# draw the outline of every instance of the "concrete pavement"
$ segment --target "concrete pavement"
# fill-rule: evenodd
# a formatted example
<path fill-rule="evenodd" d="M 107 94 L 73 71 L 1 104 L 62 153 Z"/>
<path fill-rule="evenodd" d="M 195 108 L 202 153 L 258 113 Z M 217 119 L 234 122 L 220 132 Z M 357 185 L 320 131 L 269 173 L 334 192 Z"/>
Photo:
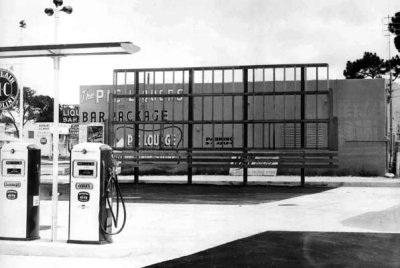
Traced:
<path fill-rule="evenodd" d="M 341 187 L 323 192 L 273 202 L 257 204 L 234 204 L 226 205 L 204 204 L 137 203 L 127 203 L 128 218 L 125 230 L 119 235 L 114 237 L 114 243 L 105 245 L 82 245 L 66 243 L 68 226 L 68 202 L 64 201 L 59 202 L 58 239 L 55 243 L 50 241 L 51 201 L 41 201 L 41 240 L 27 242 L 11 241 L 0 241 L 0 267 L 26 267 L 38 265 L 42 267 L 70 267 L 74 265 L 78 267 L 107 267 L 111 265 L 122 265 L 132 267 L 140 267 L 180 257 L 266 231 L 310 231 L 333 232 L 369 232 L 400 233 L 400 187 Z"/>

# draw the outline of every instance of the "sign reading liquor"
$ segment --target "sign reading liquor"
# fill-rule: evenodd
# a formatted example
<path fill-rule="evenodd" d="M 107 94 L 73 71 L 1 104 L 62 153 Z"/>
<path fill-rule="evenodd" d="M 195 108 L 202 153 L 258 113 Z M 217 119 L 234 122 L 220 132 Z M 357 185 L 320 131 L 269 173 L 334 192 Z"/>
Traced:
<path fill-rule="evenodd" d="M 61 105 L 60 109 L 59 122 L 64 123 L 79 123 L 79 106 L 77 105 Z"/>
<path fill-rule="evenodd" d="M 15 103 L 17 99 L 19 91 L 17 80 L 13 73 L 9 71 L 4 69 L 0 69 L 0 110 L 8 109 L 12 107 Z"/>

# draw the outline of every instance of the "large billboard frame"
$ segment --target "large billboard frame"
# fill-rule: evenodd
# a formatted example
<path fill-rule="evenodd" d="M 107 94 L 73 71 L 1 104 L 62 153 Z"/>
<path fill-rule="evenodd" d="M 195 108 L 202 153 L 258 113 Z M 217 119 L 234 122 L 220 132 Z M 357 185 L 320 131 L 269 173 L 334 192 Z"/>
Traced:
<path fill-rule="evenodd" d="M 337 152 L 337 122 L 333 116 L 333 95 L 329 85 L 329 66 L 325 63 L 297 64 L 201 67 L 133 69 L 114 69 L 113 82 L 114 92 L 110 93 L 108 118 L 106 124 L 106 141 L 115 151 L 129 156 L 126 165 L 131 164 L 134 169 L 135 182 L 139 182 L 139 173 L 140 163 L 145 163 L 141 158 L 156 158 L 152 156 L 142 155 L 154 151 L 168 158 L 172 151 L 176 153 L 178 161 L 187 163 L 188 184 L 192 184 L 193 166 L 193 157 L 195 151 L 226 152 L 236 152 L 247 159 L 249 155 L 275 152 L 274 157 L 279 157 L 276 153 L 304 152 L 317 151 L 316 156 L 320 156 L 322 151 L 328 152 L 329 158 L 333 157 L 329 152 Z M 173 111 L 171 118 L 159 121 L 144 117 L 142 107 L 149 98 L 154 99 L 179 98 L 184 99 L 181 110 L 182 114 L 177 120 Z M 140 132 L 152 128 L 154 133 L 155 126 L 176 126 L 181 125 L 184 142 L 178 147 L 171 148 L 162 144 L 146 147 Z M 216 127 L 222 127 L 222 134 L 227 125 L 241 127 L 240 143 L 230 142 L 228 137 L 214 136 Z M 282 100 L 293 98 L 298 107 L 291 116 L 286 116 L 286 109 L 283 117 L 275 115 L 275 106 L 279 105 L 278 98 Z M 197 146 L 194 137 L 199 128 L 207 126 L 213 130 L 210 139 L 212 147 Z M 219 118 L 214 113 L 214 103 L 219 101 L 224 108 L 225 98 L 232 98 L 230 111 L 233 115 L 228 119 L 223 116 Z M 125 139 L 122 146 L 115 143 L 115 128 L 123 128 L 124 138 L 128 131 L 133 131 L 132 143 L 128 145 Z M 292 131 L 292 142 L 285 143 L 285 138 L 281 141 L 275 136 L 277 125 L 284 131 Z M 269 99 L 274 108 L 273 116 L 264 116 L 265 99 Z M 206 119 L 207 108 L 204 108 L 204 101 L 207 97 L 212 100 L 211 118 Z M 249 163 L 241 164 L 243 171 L 243 184 L 247 184 Z M 255 129 L 262 125 L 261 136 L 263 141 L 261 145 L 256 145 L 257 133 Z M 125 112 L 132 111 L 131 116 L 119 116 L 119 106 L 124 106 Z M 318 113 L 322 95 L 325 100 L 325 109 L 323 115 Z M 305 167 L 298 165 L 292 165 L 300 168 L 302 185 L 304 185 Z M 316 111 L 312 117 L 308 115 L 310 106 L 315 106 Z M 133 103 L 128 107 L 117 103 L 129 100 Z M 310 143 L 311 126 L 314 126 L 314 141 Z M 181 87 L 181 92 L 166 90 L 169 85 L 175 89 Z M 222 141 L 222 146 L 215 146 L 216 141 Z M 263 104 L 254 104 L 261 99 Z M 309 73 L 313 73 L 313 77 L 308 78 Z M 262 108 L 262 118 L 258 117 Z M 209 86 L 210 92 L 203 89 Z M 336 166 L 332 161 L 328 165 Z M 252 101 L 253 108 L 248 108 Z M 229 144 L 224 146 L 225 139 Z M 319 140 L 324 140 L 322 146 Z M 234 90 L 228 91 L 229 86 Z M 161 86 L 163 90 L 156 90 Z M 288 78 L 290 72 L 292 77 Z M 201 102 L 203 107 L 199 108 Z M 261 162 L 256 164 L 262 166 Z"/>

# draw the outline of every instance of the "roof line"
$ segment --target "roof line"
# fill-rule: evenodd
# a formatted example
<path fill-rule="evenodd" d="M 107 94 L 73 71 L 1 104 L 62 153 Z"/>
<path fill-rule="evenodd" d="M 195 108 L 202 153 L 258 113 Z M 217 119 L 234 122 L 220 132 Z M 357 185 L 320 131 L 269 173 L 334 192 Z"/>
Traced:
<path fill-rule="evenodd" d="M 103 42 L 101 43 L 84 43 L 62 44 L 37 45 L 19 46 L 14 46 L 0 47 L 0 58 L 10 58 L 33 57 L 45 57 L 68 56 L 98 55 L 105 55 L 128 54 L 132 54 L 139 51 L 141 49 L 130 42 Z M 75 49 L 87 49 L 87 52 L 80 52 L 74 53 L 73 50 Z M 119 48 L 119 51 L 109 51 L 110 48 Z M 90 49 L 101 49 L 91 52 Z M 63 52 L 63 50 L 72 50 L 67 52 Z M 21 54 L 17 52 L 24 52 L 27 54 Z M 46 51 L 49 53 L 51 54 L 47 54 Z"/>

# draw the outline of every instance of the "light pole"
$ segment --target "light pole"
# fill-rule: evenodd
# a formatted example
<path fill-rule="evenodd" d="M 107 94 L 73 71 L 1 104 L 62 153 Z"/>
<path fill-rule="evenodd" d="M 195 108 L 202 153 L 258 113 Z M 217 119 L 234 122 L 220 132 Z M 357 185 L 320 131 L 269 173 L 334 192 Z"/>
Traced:
<path fill-rule="evenodd" d="M 22 85 L 20 81 L 20 89 L 19 94 L 20 94 L 19 99 L 20 118 L 19 131 L 19 138 L 22 142 L 23 138 L 23 128 L 24 112 L 23 107 L 24 109 L 23 102 L 23 97 L 24 93 L 23 86 L 23 63 L 21 59 L 20 66 L 20 80 L 22 83 Z M 20 31 L 20 46 L 24 45 L 23 44 L 23 32 L 26 27 L 26 23 L 25 20 L 21 20 L 19 23 Z"/>
<path fill-rule="evenodd" d="M 53 173 L 52 196 L 52 231 L 51 240 L 55 241 L 57 236 L 57 232 L 58 192 L 58 158 L 59 152 L 58 148 L 59 140 L 59 126 L 58 128 L 59 120 L 59 79 L 60 57 L 58 56 L 53 57 L 54 65 L 54 87 L 53 128 Z M 54 23 L 54 43 L 57 44 L 58 40 L 58 27 L 59 13 L 64 12 L 67 14 L 71 14 L 73 10 L 71 6 L 63 6 L 63 0 L 52 0 L 56 8 L 45 8 L 44 12 L 49 16 L 54 15 L 55 20 Z"/>

